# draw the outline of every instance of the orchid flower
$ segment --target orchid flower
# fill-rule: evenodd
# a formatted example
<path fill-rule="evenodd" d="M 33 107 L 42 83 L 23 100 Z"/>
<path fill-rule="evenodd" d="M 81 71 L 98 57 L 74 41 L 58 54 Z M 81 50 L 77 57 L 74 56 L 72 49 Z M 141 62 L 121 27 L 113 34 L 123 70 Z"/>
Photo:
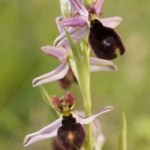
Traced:
<path fill-rule="evenodd" d="M 65 18 L 60 21 L 60 25 L 67 27 L 67 29 L 73 39 L 76 40 L 84 38 L 89 32 L 89 28 L 90 20 L 89 16 L 91 13 L 96 15 L 98 19 L 102 14 L 102 8 L 104 1 L 105 0 L 97 0 L 93 3 L 91 5 L 87 10 L 85 6 L 84 6 L 81 0 L 70 0 L 71 5 L 76 12 L 76 14 L 68 18 Z M 120 17 L 116 16 L 114 17 L 112 17 L 99 19 L 103 26 L 111 28 L 114 28 L 119 25 L 122 20 Z M 64 32 L 56 38 L 53 45 L 58 47 L 67 43 L 68 41 L 65 32 Z"/>
<path fill-rule="evenodd" d="M 57 136 L 57 141 L 61 147 L 62 147 L 65 149 L 70 149 L 74 148 L 81 149 L 84 144 L 86 135 L 85 130 L 83 126 L 92 122 L 99 116 L 112 110 L 113 108 L 110 106 L 105 107 L 104 109 L 95 115 L 92 116 L 85 119 L 73 113 L 72 110 L 75 105 L 75 97 L 69 92 L 67 92 L 65 96 L 61 96 L 60 98 L 57 96 L 56 95 L 52 96 L 52 102 L 53 106 L 56 110 L 60 112 L 61 116 L 61 117 L 52 123 L 38 131 L 34 133 L 29 134 L 25 137 L 23 145 L 26 147 L 36 142 L 40 141 Z"/>
<path fill-rule="evenodd" d="M 83 146 L 86 134 L 85 133 L 85 129 L 84 131 L 83 125 L 88 124 L 94 121 L 93 125 L 94 125 L 94 137 L 97 137 L 97 133 L 95 133 L 95 131 L 98 131 L 99 133 L 100 128 L 99 128 L 94 120 L 99 116 L 112 110 L 113 108 L 110 106 L 105 107 L 103 110 L 98 113 L 97 114 L 85 119 L 73 113 L 72 110 L 75 105 L 75 97 L 69 92 L 68 91 L 66 95 L 59 98 L 56 95 L 52 97 L 52 103 L 55 109 L 59 111 L 60 112 L 62 116 L 58 119 L 52 123 L 38 131 L 34 133 L 27 135 L 24 140 L 24 145 L 25 147 L 30 145 L 36 142 L 56 136 L 59 144 L 64 147 L 73 147 L 72 142 L 79 148 L 81 148 Z"/>
<path fill-rule="evenodd" d="M 55 121 L 47 126 L 38 131 L 27 135 L 24 140 L 24 145 L 25 147 L 37 142 L 40 141 L 51 138 L 57 136 L 57 131 L 60 126 L 61 128 L 61 125 L 62 117 L 61 117 Z M 90 123 L 99 116 L 112 110 L 113 108 L 110 106 L 108 106 L 103 109 L 103 110 L 96 114 L 88 118 L 85 118 L 85 119 L 78 116 L 74 114 L 73 115 L 73 116 L 76 120 L 76 122 L 82 124 L 80 125 L 85 125 Z"/>
<path fill-rule="evenodd" d="M 70 70 L 71 68 L 69 62 L 70 56 L 71 58 L 71 52 L 66 49 L 62 47 L 58 48 L 50 46 L 44 46 L 46 47 L 42 47 L 42 51 L 43 51 L 48 55 L 54 57 L 60 61 L 61 63 L 56 69 L 50 72 L 38 77 L 34 79 L 32 83 L 34 87 L 37 86 L 50 82 L 57 81 L 57 80 L 61 81 L 60 80 L 65 78 L 65 84 L 65 85 L 62 86 L 67 88 L 69 84 L 69 82 L 74 81 L 75 81 L 75 78 L 73 74 Z M 92 57 L 89 58 L 90 64 L 90 69 L 92 72 L 103 71 L 113 71 L 117 70 L 117 68 L 113 62 L 106 60 L 96 58 Z M 66 82 L 68 83 L 67 85 Z"/>
<path fill-rule="evenodd" d="M 38 77 L 34 79 L 32 83 L 34 87 L 37 86 L 47 83 L 51 82 L 56 81 L 58 80 L 60 85 L 63 89 L 67 89 L 70 85 L 73 82 L 77 82 L 77 81 L 71 69 L 70 65 L 69 60 L 72 56 L 71 52 L 69 49 L 68 43 L 59 47 L 47 46 L 45 46 L 41 48 L 43 52 L 44 52 L 48 55 L 53 57 L 59 60 L 61 63 L 56 69 L 50 72 Z M 113 71 L 117 70 L 117 68 L 115 64 L 113 62 L 101 59 L 98 59 L 93 57 L 89 57 L 90 67 L 90 71 L 94 72 L 103 71 Z M 62 19 L 62 17 L 58 17 L 56 18 L 56 22 L 59 32 L 62 33 L 63 33 L 64 29 L 60 25 L 59 23 Z"/>

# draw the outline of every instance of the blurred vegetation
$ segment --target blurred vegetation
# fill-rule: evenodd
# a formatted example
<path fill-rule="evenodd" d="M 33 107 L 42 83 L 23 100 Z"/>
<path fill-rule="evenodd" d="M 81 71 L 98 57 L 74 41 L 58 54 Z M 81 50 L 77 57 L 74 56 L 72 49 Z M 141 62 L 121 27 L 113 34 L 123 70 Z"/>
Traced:
<path fill-rule="evenodd" d="M 51 45 L 58 34 L 57 28 L 55 24 L 55 17 L 60 15 L 59 5 L 59 1 L 45 0 L 41 1 L 33 0 L 0 0 L 0 73 L 0 146 L 2 150 L 12 149 L 10 150 L 22 149 L 31 150 L 50 149 L 50 140 L 43 141 L 26 148 L 22 147 L 23 140 L 26 134 L 31 133 L 40 129 L 51 122 L 56 119 L 55 115 L 42 99 L 39 87 L 33 88 L 31 83 L 33 78 L 48 72 L 58 66 L 59 63 L 54 59 L 47 56 L 40 51 L 40 47 L 47 45 Z M 114 150 L 118 149 L 118 131 L 121 119 L 122 112 L 124 112 L 126 116 L 128 132 L 127 131 L 128 141 L 128 150 L 150 150 L 150 104 L 150 71 L 149 67 L 150 63 L 150 43 L 149 45 L 150 37 L 150 13 L 149 8 L 150 4 L 149 0 L 140 1 L 134 0 L 106 0 L 103 10 L 103 17 L 115 16 L 117 15 L 122 17 L 123 21 L 120 26 L 116 29 L 120 34 L 126 47 L 126 52 L 124 56 L 119 57 L 114 62 L 118 65 L 119 71 L 112 73 L 105 72 L 99 73 L 92 73 L 91 77 L 92 85 L 93 113 L 97 112 L 106 105 L 111 105 L 115 108 L 111 113 L 104 115 L 99 118 L 101 122 L 103 131 L 107 139 L 103 150 Z M 44 86 L 51 96 L 56 94 L 60 96 L 66 92 L 59 88 L 58 83 L 54 82 Z M 77 85 L 72 85 L 71 90 L 74 94 L 77 100 L 76 109 L 83 109 L 82 97 Z"/>

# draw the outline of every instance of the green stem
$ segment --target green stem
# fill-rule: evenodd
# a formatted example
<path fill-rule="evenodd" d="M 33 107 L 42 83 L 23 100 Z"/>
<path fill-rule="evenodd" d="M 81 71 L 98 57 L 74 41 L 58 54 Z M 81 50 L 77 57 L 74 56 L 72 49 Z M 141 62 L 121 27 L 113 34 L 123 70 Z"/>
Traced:
<path fill-rule="evenodd" d="M 86 132 L 87 136 L 86 143 L 85 147 L 87 147 L 85 149 L 91 150 L 92 148 L 92 137 L 91 124 L 87 124 L 86 127 Z M 85 98 L 87 98 L 83 101 L 86 103 L 84 103 L 86 118 L 87 118 L 91 116 L 91 97 L 89 93 Z"/>
<path fill-rule="evenodd" d="M 72 52 L 73 56 L 73 58 L 70 58 L 69 61 L 72 69 L 78 81 L 80 87 L 84 102 L 84 105 L 86 117 L 90 117 L 91 115 L 91 102 L 90 85 L 90 77 L 89 60 L 89 51 L 86 45 L 86 42 L 83 41 L 81 44 L 81 49 L 77 47 L 76 46 L 73 41 L 71 37 L 67 31 L 66 30 L 66 35 L 68 39 Z M 87 137 L 85 145 L 86 150 L 91 150 L 92 148 L 92 140 L 91 127 L 89 123 L 86 127 L 86 131 Z"/>
<path fill-rule="evenodd" d="M 88 87 L 84 89 L 86 89 L 84 96 L 84 105 L 86 118 L 90 117 L 91 115 L 91 105 L 92 107 L 91 100 L 90 85 L 90 75 L 89 60 L 89 52 L 86 46 L 86 43 L 84 42 L 85 47 L 84 47 L 83 51 L 84 61 L 88 71 L 88 78 L 87 76 L 88 85 L 87 83 Z M 87 149 L 91 150 L 92 148 L 92 136 L 91 125 L 89 124 L 87 124 L 86 127 L 87 138 L 86 143 L 86 149 Z"/>
<path fill-rule="evenodd" d="M 86 79 L 87 85 L 88 86 L 84 87 L 83 94 L 84 103 L 85 113 L 86 118 L 90 117 L 91 115 L 91 101 L 90 86 L 90 71 L 89 60 L 89 56 L 90 52 L 87 46 L 87 44 L 85 40 L 82 40 L 81 44 L 80 44 L 83 57 L 83 60 L 85 64 L 85 66 L 87 70 L 87 74 Z M 90 124 L 87 124 L 86 127 L 87 138 L 85 146 L 86 146 L 86 149 L 92 149 L 92 141 L 91 126 Z"/>

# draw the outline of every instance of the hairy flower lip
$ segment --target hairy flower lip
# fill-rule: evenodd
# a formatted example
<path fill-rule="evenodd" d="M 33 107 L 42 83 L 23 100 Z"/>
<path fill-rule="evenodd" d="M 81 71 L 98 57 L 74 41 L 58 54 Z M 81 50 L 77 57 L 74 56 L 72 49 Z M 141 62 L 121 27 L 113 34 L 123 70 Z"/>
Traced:
<path fill-rule="evenodd" d="M 100 19 L 93 19 L 90 23 L 90 32 L 88 38 L 89 45 L 94 54 L 99 58 L 103 59 L 110 60 L 117 58 L 117 54 L 116 51 L 118 50 L 120 54 L 120 55 L 124 54 L 125 50 L 125 48 L 121 39 L 121 38 L 117 32 L 113 29 L 112 28 L 103 26 L 103 24 L 98 20 Z"/>
<path fill-rule="evenodd" d="M 57 135 L 57 131 L 58 129 L 61 125 L 62 118 L 60 118 L 58 119 L 52 123 L 38 131 L 27 135 L 24 140 L 24 143 L 23 144 L 25 147 L 30 145 L 36 142 L 44 140 L 49 138 L 54 137 Z M 113 111 L 113 107 L 111 106 L 107 106 L 98 113 L 88 118 L 84 119 L 74 114 L 73 115 L 76 119 L 77 123 L 84 124 L 88 124 L 94 120 L 94 119 L 103 114 L 111 111 L 112 109 Z"/>

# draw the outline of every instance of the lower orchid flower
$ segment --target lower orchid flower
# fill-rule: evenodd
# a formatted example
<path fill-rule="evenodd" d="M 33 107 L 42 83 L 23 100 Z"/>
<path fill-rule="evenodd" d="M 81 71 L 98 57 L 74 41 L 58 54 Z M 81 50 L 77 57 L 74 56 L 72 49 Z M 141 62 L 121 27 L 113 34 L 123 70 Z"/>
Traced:
<path fill-rule="evenodd" d="M 83 125 L 91 123 L 95 119 L 99 116 L 112 110 L 113 108 L 110 106 L 105 107 L 104 109 L 95 115 L 92 116 L 88 118 L 84 119 L 74 114 L 72 111 L 73 108 L 75 103 L 75 99 L 73 95 L 69 92 L 66 95 L 59 98 L 57 96 L 53 96 L 52 98 L 52 102 L 54 106 L 54 108 L 58 110 L 61 114 L 62 116 L 58 119 L 52 123 L 38 131 L 34 133 L 30 134 L 27 135 L 24 140 L 24 145 L 25 147 L 30 145 L 36 142 L 51 138 L 56 136 L 57 140 L 61 146 L 62 147 L 66 149 L 70 149 L 75 148 L 79 149 L 84 146 L 83 145 L 85 141 L 86 135 Z"/>

